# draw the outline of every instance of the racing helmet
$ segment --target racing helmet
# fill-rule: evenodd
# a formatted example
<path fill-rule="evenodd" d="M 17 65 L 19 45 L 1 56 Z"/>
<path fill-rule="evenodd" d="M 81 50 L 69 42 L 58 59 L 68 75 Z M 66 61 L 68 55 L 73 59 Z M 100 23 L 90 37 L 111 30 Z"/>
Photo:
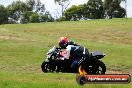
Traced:
<path fill-rule="evenodd" d="M 59 46 L 62 48 L 66 48 L 68 44 L 68 38 L 66 37 L 60 37 L 59 42 Z"/>

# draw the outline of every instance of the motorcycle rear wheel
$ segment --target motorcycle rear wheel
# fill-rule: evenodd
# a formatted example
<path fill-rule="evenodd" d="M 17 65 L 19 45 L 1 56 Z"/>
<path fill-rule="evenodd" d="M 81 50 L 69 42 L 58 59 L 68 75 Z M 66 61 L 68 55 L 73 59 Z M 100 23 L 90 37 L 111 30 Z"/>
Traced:
<path fill-rule="evenodd" d="M 98 61 L 91 62 L 92 64 L 89 63 L 88 66 L 83 66 L 83 68 L 87 73 L 88 74 L 105 74 L 106 70 L 106 66 L 105 65 L 102 61 L 98 60 Z M 89 64 L 90 64 L 90 65 L 89 66 Z"/>
<path fill-rule="evenodd" d="M 106 70 L 106 65 L 101 61 L 99 60 L 97 61 L 98 69 L 96 73 L 99 74 L 105 74 Z"/>

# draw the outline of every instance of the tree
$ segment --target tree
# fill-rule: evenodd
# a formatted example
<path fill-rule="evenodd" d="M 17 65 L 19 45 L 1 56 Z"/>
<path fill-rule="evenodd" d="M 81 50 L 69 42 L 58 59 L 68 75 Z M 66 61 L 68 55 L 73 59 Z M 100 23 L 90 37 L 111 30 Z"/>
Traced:
<path fill-rule="evenodd" d="M 85 19 L 83 20 L 92 19 L 99 19 L 104 18 L 104 11 L 103 4 L 102 0 L 89 0 L 87 3 L 87 4 L 80 5 L 76 6 L 75 5 L 65 11 L 65 14 L 66 20 L 78 20 Z"/>
<path fill-rule="evenodd" d="M 127 18 L 127 0 L 122 0 L 120 1 L 125 3 L 125 8 L 126 12 L 125 10 L 126 14 L 125 17 L 126 15 L 126 20 Z"/>
<path fill-rule="evenodd" d="M 35 4 L 35 0 L 26 0 L 26 2 L 29 7 L 29 11 L 33 11 Z"/>
<path fill-rule="evenodd" d="M 30 16 L 34 13 L 30 11 L 25 11 L 22 15 L 20 22 L 23 23 L 29 23 L 30 21 Z"/>
<path fill-rule="evenodd" d="M 126 10 L 124 8 L 120 7 L 121 8 L 116 9 L 113 13 L 112 17 L 118 18 L 122 18 L 125 17 L 126 13 Z"/>
<path fill-rule="evenodd" d="M 82 10 L 83 18 L 83 19 L 88 20 L 86 19 L 90 19 L 90 10 L 88 5 L 86 4 L 84 4 L 81 10 Z"/>
<path fill-rule="evenodd" d="M 37 1 L 33 0 L 28 0 L 26 1 L 29 6 L 30 8 L 31 6 L 32 12 L 34 12 L 38 14 L 40 19 L 39 22 L 48 22 L 49 21 L 51 16 L 49 12 L 47 11 L 46 10 L 45 5 L 43 3 L 42 4 L 40 0 L 35 0 Z"/>
<path fill-rule="evenodd" d="M 64 16 L 64 12 L 70 4 L 72 0 L 53 0 L 56 2 L 54 3 L 58 3 L 61 7 L 62 9 L 61 13 L 62 17 Z"/>
<path fill-rule="evenodd" d="M 89 17 L 89 12 L 88 8 L 86 4 L 82 4 L 84 5 L 80 5 L 76 6 L 74 5 L 70 8 L 65 11 L 65 14 L 66 20 L 75 20 L 88 19 Z"/>
<path fill-rule="evenodd" d="M 106 18 L 110 18 L 111 19 L 113 17 L 117 17 L 117 19 L 119 15 L 119 19 L 121 17 L 125 17 L 125 15 L 120 16 L 119 14 L 117 16 L 117 13 L 123 14 L 126 14 L 126 11 L 123 11 L 126 9 L 123 9 L 120 5 L 121 2 L 125 0 L 105 0 L 104 2 L 105 14 Z"/>
<path fill-rule="evenodd" d="M 40 22 L 53 22 L 54 20 L 49 12 L 48 11 L 44 14 L 40 15 Z"/>
<path fill-rule="evenodd" d="M 77 11 L 79 10 L 78 7 L 79 6 L 74 5 L 73 6 L 65 11 L 65 14 L 66 20 L 78 20 L 77 17 L 78 19 L 78 15 Z"/>
<path fill-rule="evenodd" d="M 47 12 L 49 11 L 46 11 L 45 6 L 40 0 L 26 0 L 26 3 L 21 1 L 15 1 L 9 5 L 8 4 L 7 8 L 9 12 L 9 18 L 11 23 L 21 22 L 22 23 L 37 22 L 41 22 L 41 21 L 40 19 L 42 19 L 40 17 L 45 15 L 47 15 Z M 49 19 L 52 19 L 50 18 L 51 16 L 49 13 L 48 15 Z M 40 18 L 39 21 L 37 18 L 38 17 L 39 19 Z M 31 15 L 31 20 L 30 18 Z M 39 17 L 37 16 L 39 15 Z M 41 17 L 43 18 L 45 17 Z M 35 18 L 35 22 L 34 20 Z"/>
<path fill-rule="evenodd" d="M 35 12 L 39 14 L 41 13 L 45 13 L 46 12 L 45 5 L 43 3 L 42 4 L 40 0 L 26 0 L 26 2 L 29 6 L 31 11 Z"/>
<path fill-rule="evenodd" d="M 33 23 L 39 23 L 40 22 L 39 18 L 39 14 L 35 13 L 33 13 L 30 17 L 30 22 Z"/>
<path fill-rule="evenodd" d="M 104 13 L 103 4 L 102 0 L 89 0 L 87 3 L 88 8 L 89 6 L 90 19 L 97 19 L 104 18 Z"/>
<path fill-rule="evenodd" d="M 11 4 L 7 6 L 7 7 L 9 14 L 9 18 L 10 18 L 17 21 L 20 19 L 24 12 L 28 11 L 29 8 L 27 4 L 23 2 L 19 1 L 15 1 L 17 2 L 14 2 Z"/>
<path fill-rule="evenodd" d="M 35 12 L 40 13 L 45 13 L 45 5 L 40 2 L 42 1 L 38 0 L 37 1 L 36 3 L 35 6 L 36 4 L 35 8 Z"/>
<path fill-rule="evenodd" d="M 0 24 L 2 24 L 7 23 L 8 19 L 8 12 L 6 8 L 4 6 L 0 5 Z"/>

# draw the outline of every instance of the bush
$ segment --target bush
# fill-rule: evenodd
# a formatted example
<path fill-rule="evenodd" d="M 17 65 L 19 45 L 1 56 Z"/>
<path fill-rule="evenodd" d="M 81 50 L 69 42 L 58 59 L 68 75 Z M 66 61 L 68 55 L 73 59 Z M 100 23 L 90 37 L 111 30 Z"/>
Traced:
<path fill-rule="evenodd" d="M 33 13 L 30 17 L 30 22 L 33 23 L 39 23 L 40 22 L 39 17 L 39 15 L 37 13 Z"/>
<path fill-rule="evenodd" d="M 60 17 L 60 18 L 55 21 L 66 21 L 66 17 Z"/>

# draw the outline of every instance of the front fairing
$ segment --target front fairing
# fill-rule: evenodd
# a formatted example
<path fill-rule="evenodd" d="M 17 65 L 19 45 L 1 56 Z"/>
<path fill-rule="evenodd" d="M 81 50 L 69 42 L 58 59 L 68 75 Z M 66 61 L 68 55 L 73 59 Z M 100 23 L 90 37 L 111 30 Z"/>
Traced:
<path fill-rule="evenodd" d="M 49 60 L 47 59 L 45 59 L 45 62 L 49 62 Z"/>
<path fill-rule="evenodd" d="M 52 47 L 48 52 L 47 55 L 49 55 L 53 53 L 56 49 L 56 46 Z"/>

